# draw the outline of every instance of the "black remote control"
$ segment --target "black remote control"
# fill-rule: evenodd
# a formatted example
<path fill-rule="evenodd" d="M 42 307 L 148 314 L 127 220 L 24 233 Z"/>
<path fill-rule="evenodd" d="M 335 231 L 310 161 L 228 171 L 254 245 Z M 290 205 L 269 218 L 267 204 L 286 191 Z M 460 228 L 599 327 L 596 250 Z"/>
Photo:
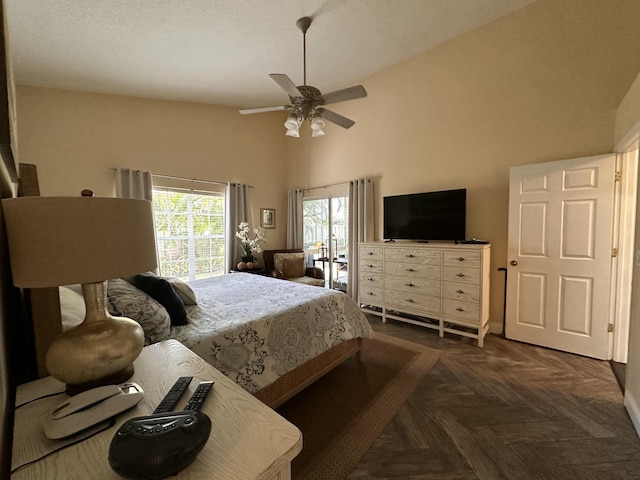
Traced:
<path fill-rule="evenodd" d="M 154 411 L 153 414 L 171 412 L 189 385 L 193 377 L 189 376 L 183 376 L 178 379 L 171 388 Z"/>
<path fill-rule="evenodd" d="M 200 382 L 184 409 L 184 411 L 197 411 L 200 409 L 212 388 L 214 381 L 203 381 L 205 382 Z"/>

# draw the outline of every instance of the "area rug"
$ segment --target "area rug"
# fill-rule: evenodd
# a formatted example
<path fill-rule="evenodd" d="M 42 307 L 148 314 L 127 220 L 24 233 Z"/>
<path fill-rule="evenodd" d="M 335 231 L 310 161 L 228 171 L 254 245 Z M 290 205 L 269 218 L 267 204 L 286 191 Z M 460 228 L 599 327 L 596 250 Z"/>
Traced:
<path fill-rule="evenodd" d="M 300 428 L 303 435 L 303 450 L 292 462 L 292 480 L 340 480 L 345 478 L 399 410 L 420 381 L 436 363 L 440 355 L 437 350 L 376 332 L 376 339 L 365 340 L 359 361 L 354 358 L 349 359 L 277 409 L 281 415 Z"/>

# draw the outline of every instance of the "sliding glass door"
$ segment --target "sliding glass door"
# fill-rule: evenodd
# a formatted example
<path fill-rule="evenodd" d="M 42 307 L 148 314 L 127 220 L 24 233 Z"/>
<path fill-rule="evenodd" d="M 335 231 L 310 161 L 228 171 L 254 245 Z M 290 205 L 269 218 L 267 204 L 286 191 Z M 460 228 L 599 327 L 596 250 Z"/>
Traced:
<path fill-rule="evenodd" d="M 346 292 L 347 280 L 348 259 L 347 255 L 348 249 L 348 196 L 331 196 L 330 197 L 308 198 L 303 201 L 304 241 L 304 247 L 307 254 L 308 264 L 322 268 L 325 273 L 325 282 L 326 286 Z"/>

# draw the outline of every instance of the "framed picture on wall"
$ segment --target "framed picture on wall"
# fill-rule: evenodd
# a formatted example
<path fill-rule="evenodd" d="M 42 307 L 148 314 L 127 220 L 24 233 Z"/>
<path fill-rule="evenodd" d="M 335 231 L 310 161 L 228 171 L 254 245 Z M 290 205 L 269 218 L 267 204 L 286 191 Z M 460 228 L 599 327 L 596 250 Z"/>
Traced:
<path fill-rule="evenodd" d="M 260 208 L 261 222 L 261 227 L 268 229 L 275 229 L 275 216 L 276 214 L 275 209 L 265 208 Z"/>

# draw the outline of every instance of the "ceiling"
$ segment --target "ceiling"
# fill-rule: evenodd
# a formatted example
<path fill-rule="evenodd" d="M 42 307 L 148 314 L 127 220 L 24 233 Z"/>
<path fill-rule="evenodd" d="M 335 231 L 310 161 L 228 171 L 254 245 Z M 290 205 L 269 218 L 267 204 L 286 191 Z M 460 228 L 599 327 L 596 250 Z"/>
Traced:
<path fill-rule="evenodd" d="M 243 107 L 256 107 L 282 104 L 288 100 L 285 93 L 268 77 L 268 73 L 285 73 L 298 85 L 303 84 L 302 34 L 296 26 L 296 19 L 311 15 L 313 22 L 307 33 L 307 83 L 326 93 L 359 83 L 367 76 L 529 4 L 535 0 L 54 0 L 4 0 L 8 27 L 10 52 L 16 84 L 20 84 Z"/>

